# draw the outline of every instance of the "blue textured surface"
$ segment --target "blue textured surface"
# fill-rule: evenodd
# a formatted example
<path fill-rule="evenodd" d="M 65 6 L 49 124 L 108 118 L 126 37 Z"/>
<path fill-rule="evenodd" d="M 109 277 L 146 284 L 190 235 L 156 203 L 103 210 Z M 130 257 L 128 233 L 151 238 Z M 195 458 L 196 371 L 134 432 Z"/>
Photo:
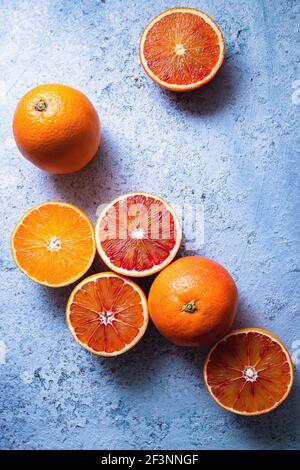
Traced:
<path fill-rule="evenodd" d="M 176 95 L 162 90 L 149 80 L 139 65 L 137 46 L 143 28 L 152 17 L 175 3 L 168 1 L 150 0 L 125 2 L 120 0 L 84 1 L 30 1 L 0 0 L 0 17 L 1 190 L 0 399 L 1 416 L 0 447 L 9 449 L 86 448 L 168 448 L 243 449 L 300 448 L 299 364 L 296 368 L 295 386 L 289 399 L 272 414 L 251 419 L 232 415 L 221 409 L 210 399 L 204 387 L 201 374 L 204 352 L 194 349 L 180 349 L 168 343 L 150 326 L 142 342 L 126 355 L 111 360 L 94 357 L 74 343 L 65 324 L 64 309 L 70 289 L 52 290 L 34 284 L 18 271 L 10 258 L 9 239 L 12 228 L 20 216 L 33 205 L 48 199 L 66 200 L 79 206 L 95 220 L 98 205 L 128 191 L 143 190 L 159 194 L 174 204 L 203 202 L 205 214 L 205 243 L 196 253 L 216 259 L 231 271 L 238 285 L 241 299 L 236 325 L 262 327 L 279 336 L 293 354 L 294 361 L 300 363 L 299 288 L 299 110 L 300 100 L 295 87 L 299 86 L 299 1 L 243 0 L 185 1 L 186 6 L 194 6 L 207 12 L 220 24 L 225 36 L 227 51 L 223 69 L 211 84 L 192 94 Z M 103 127 L 103 138 L 100 152 L 89 166 L 80 173 L 66 176 L 52 176 L 41 172 L 22 158 L 14 144 L 11 128 L 12 115 L 18 99 L 30 88 L 44 82 L 60 82 L 79 88 L 90 97 L 100 114 Z"/>

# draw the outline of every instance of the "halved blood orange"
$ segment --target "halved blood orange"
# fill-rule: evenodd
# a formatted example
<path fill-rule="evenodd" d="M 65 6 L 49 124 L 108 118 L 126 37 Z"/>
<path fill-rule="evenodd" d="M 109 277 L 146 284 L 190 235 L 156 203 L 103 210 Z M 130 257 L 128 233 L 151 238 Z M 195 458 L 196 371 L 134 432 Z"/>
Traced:
<path fill-rule="evenodd" d="M 60 287 L 73 283 L 86 273 L 94 259 L 96 250 L 93 224 L 90 220 L 79 208 L 64 202 L 49 201 L 40 204 L 27 211 L 14 228 L 11 239 L 11 249 L 13 258 L 18 268 L 32 280 L 44 285 L 52 287 Z"/>
<path fill-rule="evenodd" d="M 152 80 L 164 88 L 175 91 L 189 91 L 199 88 L 211 80 L 219 70 L 224 60 L 224 38 L 218 25 L 207 14 L 192 8 L 174 8 L 163 12 L 153 19 L 145 29 L 142 35 L 139 48 L 141 62 L 146 72 Z"/>
<path fill-rule="evenodd" d="M 228 410 L 241 415 L 259 415 L 271 411 L 281 404 L 287 397 L 292 387 L 294 376 L 293 366 L 289 353 L 283 344 L 269 332 L 256 328 L 246 328 L 233 331 L 215 345 L 208 354 L 204 367 L 204 380 L 210 394 L 219 405 Z"/>
<path fill-rule="evenodd" d="M 168 265 L 176 255 L 181 242 L 181 228 L 177 216 L 169 204 L 157 196 L 147 193 L 136 192 L 124 195 L 119 197 L 109 204 L 101 213 L 96 224 L 96 244 L 99 255 L 109 268 L 123 275 L 138 277 L 154 274 Z"/>
<path fill-rule="evenodd" d="M 66 318 L 70 331 L 77 342 L 86 349 L 92 353 L 103 356 L 115 356 L 123 353 L 130 349 L 141 339 L 145 332 L 148 324 L 148 314 L 146 297 L 140 287 L 130 280 L 111 272 L 103 272 L 89 277 L 85 279 L 75 287 L 68 301 L 66 311 Z"/>

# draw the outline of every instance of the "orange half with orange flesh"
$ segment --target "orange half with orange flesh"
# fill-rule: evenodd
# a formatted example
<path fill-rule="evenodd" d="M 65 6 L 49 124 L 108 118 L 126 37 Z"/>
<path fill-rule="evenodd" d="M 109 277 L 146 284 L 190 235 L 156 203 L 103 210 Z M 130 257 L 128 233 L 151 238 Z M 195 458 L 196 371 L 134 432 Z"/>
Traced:
<path fill-rule="evenodd" d="M 60 287 L 73 283 L 85 274 L 90 267 L 94 259 L 96 250 L 93 224 L 90 220 L 79 208 L 64 202 L 49 201 L 40 204 L 27 211 L 17 224 L 12 234 L 11 241 L 11 248 L 13 259 L 20 270 L 35 282 L 51 287 Z"/>
<path fill-rule="evenodd" d="M 71 333 L 77 342 L 91 353 L 102 356 L 115 356 L 123 353 L 130 349 L 141 339 L 145 332 L 148 324 L 148 313 L 146 297 L 140 287 L 130 280 L 111 272 L 104 272 L 88 277 L 75 287 L 69 299 L 66 309 L 66 320 Z"/>
<path fill-rule="evenodd" d="M 96 224 L 96 244 L 99 255 L 107 266 L 112 270 L 122 275 L 133 277 L 147 276 L 156 273 L 165 267 L 173 260 L 177 253 L 181 242 L 182 234 L 180 224 L 175 212 L 169 204 L 161 198 L 150 193 L 136 192 L 123 195 L 117 198 L 104 208 L 99 217 Z"/>
<path fill-rule="evenodd" d="M 191 8 L 174 8 L 163 12 L 152 20 L 145 29 L 142 35 L 139 48 L 140 54 L 140 59 L 145 71 L 151 79 L 164 88 L 175 91 L 190 91 L 198 88 L 206 84 L 216 75 L 224 60 L 224 39 L 220 29 L 213 19 L 201 11 Z"/>
<path fill-rule="evenodd" d="M 204 367 L 204 380 L 210 394 L 219 405 L 232 412 L 243 415 L 260 415 L 271 411 L 280 405 L 287 397 L 293 384 L 294 374 L 291 358 L 285 346 L 275 337 L 266 331 L 256 328 L 246 328 L 233 331 L 215 345 L 208 354 Z"/>

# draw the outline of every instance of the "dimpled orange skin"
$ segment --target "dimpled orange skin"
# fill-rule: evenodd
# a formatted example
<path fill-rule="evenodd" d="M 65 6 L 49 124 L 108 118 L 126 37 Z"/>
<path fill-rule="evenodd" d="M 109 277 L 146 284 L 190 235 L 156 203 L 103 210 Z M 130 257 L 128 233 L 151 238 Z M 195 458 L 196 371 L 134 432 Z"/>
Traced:
<path fill-rule="evenodd" d="M 79 170 L 89 163 L 96 153 L 100 143 L 100 123 L 98 115 L 92 104 L 84 94 L 73 88 L 60 84 L 45 84 L 32 89 L 22 97 L 17 106 L 13 120 L 13 132 L 18 147 L 23 156 L 44 171 L 57 174 L 71 173 Z"/>
<path fill-rule="evenodd" d="M 150 316 L 159 332 L 169 340 L 177 345 L 186 346 L 205 347 L 214 343 L 224 336 L 229 331 L 234 319 L 238 302 L 237 286 L 226 269 L 219 264 L 209 259 L 198 256 L 182 257 L 171 264 L 158 274 L 151 287 L 148 299 L 148 304 Z"/>

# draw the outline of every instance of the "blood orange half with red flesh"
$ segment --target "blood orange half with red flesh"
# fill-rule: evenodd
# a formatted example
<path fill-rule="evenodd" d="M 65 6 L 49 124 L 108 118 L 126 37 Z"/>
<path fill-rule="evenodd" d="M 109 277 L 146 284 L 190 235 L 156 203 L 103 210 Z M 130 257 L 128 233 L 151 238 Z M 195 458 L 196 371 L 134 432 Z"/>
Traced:
<path fill-rule="evenodd" d="M 106 265 L 111 269 L 123 275 L 138 277 L 154 274 L 168 265 L 174 258 L 179 248 L 181 240 L 181 227 L 174 210 L 163 199 L 148 193 L 132 193 L 117 198 L 104 209 L 98 219 L 96 226 L 96 242 L 98 253 Z"/>
<path fill-rule="evenodd" d="M 233 331 L 215 345 L 209 353 L 204 366 L 204 379 L 209 392 L 218 404 L 224 408 L 235 413 L 245 415 L 257 415 L 266 413 L 274 409 L 282 403 L 290 392 L 294 379 L 293 367 L 289 353 L 282 343 L 270 333 L 256 328 L 246 328 Z"/>
<path fill-rule="evenodd" d="M 88 277 L 75 287 L 69 299 L 66 310 L 66 320 L 72 335 L 79 344 L 92 353 L 103 356 L 114 356 L 122 354 L 134 346 L 142 337 L 148 325 L 148 314 L 146 297 L 141 289 L 132 281 L 110 272 L 104 272 Z"/>
<path fill-rule="evenodd" d="M 217 24 L 207 14 L 192 8 L 173 8 L 162 13 L 152 20 L 143 32 L 140 43 L 140 57 L 142 65 L 150 78 L 163 87 L 175 91 L 189 91 L 201 87 L 212 79 L 221 67 L 224 57 L 224 41 L 222 33 Z"/>

